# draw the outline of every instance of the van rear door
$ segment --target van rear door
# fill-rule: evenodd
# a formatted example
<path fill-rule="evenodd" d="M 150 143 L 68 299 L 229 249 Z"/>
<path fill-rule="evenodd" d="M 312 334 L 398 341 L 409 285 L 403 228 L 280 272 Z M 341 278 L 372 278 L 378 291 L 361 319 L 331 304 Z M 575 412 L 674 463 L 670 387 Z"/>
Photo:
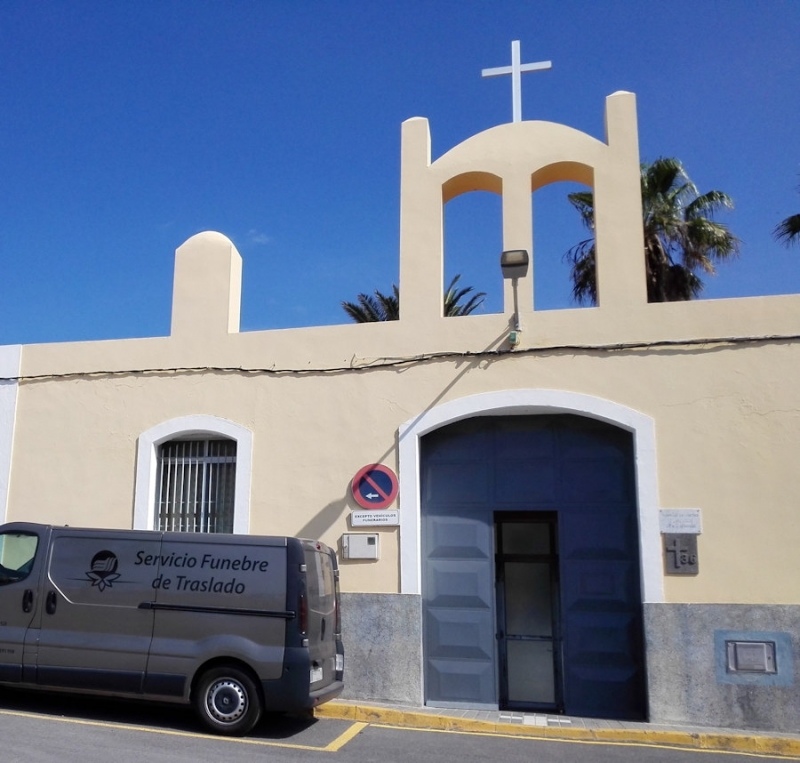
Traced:
<path fill-rule="evenodd" d="M 306 597 L 307 617 L 306 632 L 310 662 L 310 692 L 313 697 L 318 694 L 326 694 L 325 689 L 337 680 L 341 680 L 341 665 L 337 665 L 337 645 L 341 653 L 338 590 L 338 571 L 335 557 L 332 551 L 321 543 L 302 540 L 306 567 Z"/>

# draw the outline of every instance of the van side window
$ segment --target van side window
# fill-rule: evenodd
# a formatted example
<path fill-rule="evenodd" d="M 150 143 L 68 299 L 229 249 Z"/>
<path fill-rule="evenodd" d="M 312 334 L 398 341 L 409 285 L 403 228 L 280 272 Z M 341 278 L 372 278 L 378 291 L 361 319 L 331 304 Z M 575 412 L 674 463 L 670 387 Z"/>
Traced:
<path fill-rule="evenodd" d="M 0 586 L 23 580 L 28 577 L 32 569 L 38 545 L 38 538 L 35 534 L 21 533 L 2 533 L 0 537 Z"/>

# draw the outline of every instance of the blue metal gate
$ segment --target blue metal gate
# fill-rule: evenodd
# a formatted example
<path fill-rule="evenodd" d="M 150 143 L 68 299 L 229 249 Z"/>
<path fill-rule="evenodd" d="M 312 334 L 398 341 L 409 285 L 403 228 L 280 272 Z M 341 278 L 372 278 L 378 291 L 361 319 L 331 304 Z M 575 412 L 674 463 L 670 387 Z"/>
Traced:
<path fill-rule="evenodd" d="M 433 705 L 459 705 L 471 707 L 526 706 L 525 697 L 532 697 L 529 707 L 580 716 L 637 720 L 646 717 L 646 705 L 638 535 L 632 434 L 595 420 L 569 415 L 520 417 L 476 417 L 443 428 L 423 437 L 421 462 L 424 637 L 426 703 Z M 494 591 L 506 599 L 512 579 L 517 591 L 530 589 L 515 607 L 534 606 L 546 595 L 554 598 L 551 609 L 557 618 L 549 648 L 556 649 L 553 691 L 520 683 L 545 680 L 531 667 L 525 680 L 525 661 L 514 666 L 515 655 L 543 647 L 522 647 L 522 641 L 548 641 L 542 638 L 517 638 L 510 653 L 502 640 L 508 611 L 507 600 L 498 601 Z M 496 523 L 528 513 L 557 527 L 553 549 L 544 554 L 505 555 L 496 537 Z M 512 694 L 519 695 L 512 703 L 508 691 L 509 671 L 516 671 Z M 549 577 L 543 570 L 545 561 L 556 566 Z M 503 580 L 495 579 L 501 568 Z"/>

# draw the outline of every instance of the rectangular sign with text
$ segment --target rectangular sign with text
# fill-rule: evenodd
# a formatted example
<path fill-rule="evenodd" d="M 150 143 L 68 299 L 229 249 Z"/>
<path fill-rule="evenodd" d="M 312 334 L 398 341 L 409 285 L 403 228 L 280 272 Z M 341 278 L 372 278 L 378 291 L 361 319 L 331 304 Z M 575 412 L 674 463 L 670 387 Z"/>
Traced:
<path fill-rule="evenodd" d="M 374 526 L 378 525 L 389 526 L 398 526 L 400 523 L 399 510 L 366 510 L 362 511 L 351 511 L 351 526 L 355 527 L 364 526 Z"/>
<path fill-rule="evenodd" d="M 660 531 L 663 535 L 667 533 L 674 534 L 701 534 L 702 530 L 701 513 L 699 509 L 662 509 L 659 513 L 659 519 Z"/>

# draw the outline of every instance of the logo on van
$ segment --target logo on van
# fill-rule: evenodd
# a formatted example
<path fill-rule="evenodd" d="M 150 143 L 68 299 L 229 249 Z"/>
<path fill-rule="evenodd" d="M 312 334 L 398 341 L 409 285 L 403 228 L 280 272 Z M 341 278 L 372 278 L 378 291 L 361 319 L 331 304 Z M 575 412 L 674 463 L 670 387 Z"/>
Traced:
<path fill-rule="evenodd" d="M 117 580 L 120 576 L 117 572 L 118 564 L 118 559 L 114 553 L 108 550 L 104 550 L 99 552 L 92 558 L 90 571 L 86 573 L 87 577 L 92 583 L 92 587 L 98 587 L 101 592 L 108 588 L 112 587 L 113 582 Z"/>

